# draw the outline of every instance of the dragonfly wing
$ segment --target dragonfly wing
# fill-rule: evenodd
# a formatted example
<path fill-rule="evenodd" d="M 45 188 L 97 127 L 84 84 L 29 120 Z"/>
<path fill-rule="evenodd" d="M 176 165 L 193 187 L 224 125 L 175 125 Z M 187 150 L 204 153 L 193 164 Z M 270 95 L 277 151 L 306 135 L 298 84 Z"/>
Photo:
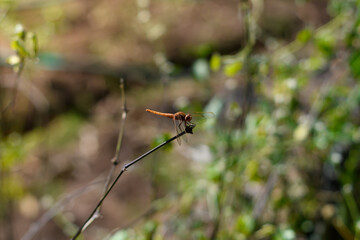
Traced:
<path fill-rule="evenodd" d="M 175 119 L 174 117 L 173 121 L 174 125 L 177 135 L 181 133 L 181 129 L 176 120 Z M 179 136 L 177 139 L 178 144 L 181 145 L 181 139 Z"/>
<path fill-rule="evenodd" d="M 192 117 L 197 121 L 204 121 L 206 120 L 215 118 L 215 114 L 212 112 L 197 112 L 195 113 L 191 113 Z"/>
<path fill-rule="evenodd" d="M 178 130 L 181 132 L 185 131 L 185 121 L 183 121 L 177 124 L 180 124 L 178 126 Z M 185 133 L 182 137 L 185 141 L 186 142 L 188 142 L 187 139 L 186 135 Z"/>

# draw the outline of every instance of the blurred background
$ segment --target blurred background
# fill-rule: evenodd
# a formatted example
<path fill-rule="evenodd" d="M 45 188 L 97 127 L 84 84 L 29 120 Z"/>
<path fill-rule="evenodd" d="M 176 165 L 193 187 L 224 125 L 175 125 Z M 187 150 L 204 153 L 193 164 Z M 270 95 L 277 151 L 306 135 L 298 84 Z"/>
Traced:
<path fill-rule="evenodd" d="M 0 9 L 0 239 L 69 239 L 84 222 L 100 199 L 116 151 L 119 132 L 123 134 L 119 156 L 120 162 L 113 175 L 118 173 L 123 165 L 176 134 L 171 120 L 145 112 L 146 108 L 167 112 L 211 112 L 215 116 L 197 121 L 193 135 L 187 134 L 180 147 L 175 141 L 147 157 L 124 173 L 102 206 L 100 215 L 85 231 L 79 239 L 108 239 L 115 240 L 138 239 L 186 239 L 203 240 L 226 239 L 360 239 L 360 126 L 360 12 L 358 0 L 109 0 L 1 0 Z M 127 114 L 123 119 L 125 97 Z M 124 89 L 120 88 L 120 79 L 124 79 Z"/>

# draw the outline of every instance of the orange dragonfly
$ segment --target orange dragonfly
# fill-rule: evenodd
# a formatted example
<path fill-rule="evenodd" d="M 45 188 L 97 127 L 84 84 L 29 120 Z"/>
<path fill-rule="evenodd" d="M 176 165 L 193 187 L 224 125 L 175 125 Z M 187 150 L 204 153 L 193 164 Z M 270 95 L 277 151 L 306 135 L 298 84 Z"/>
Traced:
<path fill-rule="evenodd" d="M 195 125 L 195 124 L 191 122 L 192 118 L 193 118 L 191 114 L 187 114 L 183 112 L 169 113 L 165 113 L 152 110 L 148 109 L 146 109 L 146 111 L 157 115 L 162 116 L 169 118 L 173 120 L 174 124 L 177 134 L 178 134 L 183 131 L 187 131 L 187 129 L 192 129 Z M 181 141 L 180 138 L 176 138 L 180 146 L 181 145 Z"/>

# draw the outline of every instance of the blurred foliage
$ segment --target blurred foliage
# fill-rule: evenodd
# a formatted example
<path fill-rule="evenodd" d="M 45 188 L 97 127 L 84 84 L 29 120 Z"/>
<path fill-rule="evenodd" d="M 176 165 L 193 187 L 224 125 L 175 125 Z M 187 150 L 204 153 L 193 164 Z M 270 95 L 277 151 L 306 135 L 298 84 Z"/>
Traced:
<path fill-rule="evenodd" d="M 153 148 L 168 140 L 172 137 L 169 133 L 165 133 L 163 134 L 158 136 L 154 138 L 154 139 L 151 145 L 151 148 Z M 172 149 L 172 145 L 167 145 L 162 148 L 166 151 L 170 151 Z"/>
<path fill-rule="evenodd" d="M 176 206 L 178 216 L 163 223 L 173 226 L 176 239 L 295 239 L 303 238 L 316 239 L 359 239 L 360 154 L 360 124 L 359 47 L 359 1 L 347 1 L 331 0 L 328 5 L 328 11 L 332 18 L 328 23 L 318 28 L 307 26 L 299 31 L 293 42 L 283 45 L 275 39 L 267 39 L 256 24 L 256 3 L 251 7 L 244 4 L 241 10 L 246 19 L 248 33 L 247 44 L 238 54 L 222 56 L 215 52 L 207 65 L 202 58 L 193 63 L 194 78 L 207 80 L 209 69 L 216 72 L 221 71 L 228 78 L 225 82 L 226 92 L 222 97 L 214 96 L 204 111 L 212 111 L 218 116 L 217 121 L 211 121 L 207 129 L 215 135 L 210 146 L 213 159 L 194 179 L 183 180 L 182 199 Z M 265 51 L 255 53 L 253 49 L 257 40 L 267 43 Z M 147 239 L 144 233 L 127 235 L 122 232 L 122 239 Z M 167 239 L 157 230 L 153 239 Z"/>
<path fill-rule="evenodd" d="M 7 59 L 7 63 L 13 66 L 15 72 L 19 72 L 22 67 L 21 66 L 25 64 L 25 59 L 33 59 L 37 57 L 38 51 L 38 42 L 36 34 L 32 32 L 26 32 L 22 25 L 19 24 L 15 26 L 15 38 L 11 43 L 11 47 L 16 53 L 16 55 L 12 55 Z"/>
<path fill-rule="evenodd" d="M 22 134 L 14 132 L 7 136 L 0 136 L 0 171 L 1 175 L 0 200 L 0 217 L 6 219 L 10 210 L 8 207 L 12 202 L 21 200 L 20 204 L 24 202 L 22 198 L 26 199 L 27 194 L 34 194 L 40 196 L 55 196 L 62 192 L 62 184 L 56 183 L 56 172 L 43 176 L 42 181 L 33 183 L 24 181 L 22 171 L 28 171 L 27 169 L 18 169 L 25 166 L 23 161 L 32 156 L 35 150 L 39 151 L 39 146 L 41 146 L 43 153 L 56 151 L 58 149 L 62 149 L 69 145 L 75 140 L 78 135 L 78 130 L 82 122 L 81 118 L 74 114 L 59 116 L 51 122 L 47 128 L 42 128 L 34 129 L 26 134 Z M 36 166 L 36 162 L 31 163 L 27 166 L 33 169 L 32 164 Z M 23 212 L 32 210 L 26 210 L 29 206 L 25 205 Z M 51 180 L 50 186 L 45 179 Z M 34 215 L 38 215 L 37 211 Z"/>
<path fill-rule="evenodd" d="M 14 200 L 18 200 L 23 196 L 26 191 L 22 178 L 16 175 L 12 174 L 13 168 L 19 164 L 26 156 L 31 148 L 24 140 L 24 136 L 16 132 L 13 132 L 5 137 L 0 131 L 0 210 L 0 220 L 8 218 L 11 214 L 11 207 Z M 21 24 L 17 24 L 14 29 L 13 39 L 11 43 L 11 47 L 15 52 L 15 54 L 8 57 L 7 62 L 13 69 L 17 76 L 16 82 L 18 82 L 20 76 L 24 68 L 26 60 L 37 58 L 38 48 L 38 43 L 36 34 L 25 30 Z M 4 114 L 8 107 L 11 107 L 13 101 L 15 103 L 17 83 L 16 85 L 14 97 L 4 108 L 1 103 L 0 124 Z"/>

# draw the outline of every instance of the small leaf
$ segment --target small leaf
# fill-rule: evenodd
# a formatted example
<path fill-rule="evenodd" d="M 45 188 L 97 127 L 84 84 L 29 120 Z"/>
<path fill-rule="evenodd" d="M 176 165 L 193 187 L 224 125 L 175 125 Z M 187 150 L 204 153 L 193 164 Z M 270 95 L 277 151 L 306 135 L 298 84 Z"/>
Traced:
<path fill-rule="evenodd" d="M 306 43 L 311 39 L 312 33 L 310 30 L 311 29 L 304 29 L 298 33 L 296 38 L 297 40 L 298 41 L 302 43 Z"/>
<path fill-rule="evenodd" d="M 322 32 L 316 35 L 316 45 L 318 49 L 319 50 L 324 54 L 327 56 L 329 56 L 333 54 L 336 41 L 335 37 L 332 33 L 328 32 Z"/>
<path fill-rule="evenodd" d="M 26 49 L 23 43 L 19 40 L 13 40 L 11 44 L 11 48 L 18 52 L 18 55 L 19 53 L 20 57 L 24 57 L 24 58 L 28 56 L 30 56 L 30 55 Z"/>
<path fill-rule="evenodd" d="M 254 218 L 250 215 L 244 214 L 245 215 L 241 215 L 237 218 L 236 225 L 236 230 L 246 235 L 248 235 L 253 231 L 255 226 L 255 222 Z"/>
<path fill-rule="evenodd" d="M 213 53 L 213 48 L 212 44 L 208 43 L 204 43 L 206 44 L 202 44 L 198 46 L 196 46 L 195 51 L 195 55 L 200 58 L 204 58 L 208 57 L 211 53 L 212 51 Z"/>
<path fill-rule="evenodd" d="M 360 219 L 358 219 L 355 223 L 355 231 L 359 233 L 360 231 Z"/>
<path fill-rule="evenodd" d="M 119 231 L 118 231 L 110 237 L 110 240 L 125 240 L 129 239 L 129 235 L 127 231 L 125 230 L 121 230 Z"/>
<path fill-rule="evenodd" d="M 237 63 L 233 63 L 225 66 L 224 72 L 226 76 L 231 77 L 235 76 L 242 68 L 243 66 L 242 62 L 235 62 Z"/>
<path fill-rule="evenodd" d="M 248 178 L 252 181 L 255 181 L 259 179 L 259 175 L 258 175 L 260 167 L 258 161 L 254 160 L 250 160 L 246 167 L 245 173 Z"/>
<path fill-rule="evenodd" d="M 155 221 L 150 221 L 146 223 L 144 227 L 144 233 L 146 237 L 146 239 L 153 239 L 153 235 L 154 235 L 157 229 L 158 225 Z"/>
<path fill-rule="evenodd" d="M 304 70 L 309 71 L 313 71 L 320 70 L 326 63 L 326 59 L 324 57 L 318 56 L 312 56 L 307 59 L 303 61 L 302 60 L 301 66 L 302 66 Z"/>
<path fill-rule="evenodd" d="M 290 229 L 286 229 L 282 230 L 281 231 L 279 235 L 279 239 L 286 240 L 292 240 L 296 238 L 296 235 L 294 230 L 289 228 Z"/>
<path fill-rule="evenodd" d="M 276 230 L 274 226 L 274 225 L 269 224 L 265 224 L 255 233 L 256 239 L 258 239 L 269 238 L 275 231 Z"/>
<path fill-rule="evenodd" d="M 215 182 L 219 182 L 221 179 L 223 175 L 224 170 L 224 166 L 222 162 L 220 162 L 216 164 L 207 168 L 206 173 L 207 178 L 212 181 Z"/>
<path fill-rule="evenodd" d="M 195 231 L 193 234 L 193 239 L 198 240 L 207 240 L 207 238 L 204 233 L 198 230 L 199 231 Z"/>
<path fill-rule="evenodd" d="M 210 66 L 211 70 L 215 72 L 219 70 L 221 66 L 221 55 L 217 53 L 213 55 L 210 60 Z"/>
<path fill-rule="evenodd" d="M 33 53 L 33 57 L 36 57 L 38 53 L 38 42 L 37 35 L 33 33 L 31 33 L 32 49 Z"/>
<path fill-rule="evenodd" d="M 356 77 L 360 77 L 360 51 L 354 51 L 351 55 L 349 59 L 349 63 L 351 71 L 355 78 Z"/>

